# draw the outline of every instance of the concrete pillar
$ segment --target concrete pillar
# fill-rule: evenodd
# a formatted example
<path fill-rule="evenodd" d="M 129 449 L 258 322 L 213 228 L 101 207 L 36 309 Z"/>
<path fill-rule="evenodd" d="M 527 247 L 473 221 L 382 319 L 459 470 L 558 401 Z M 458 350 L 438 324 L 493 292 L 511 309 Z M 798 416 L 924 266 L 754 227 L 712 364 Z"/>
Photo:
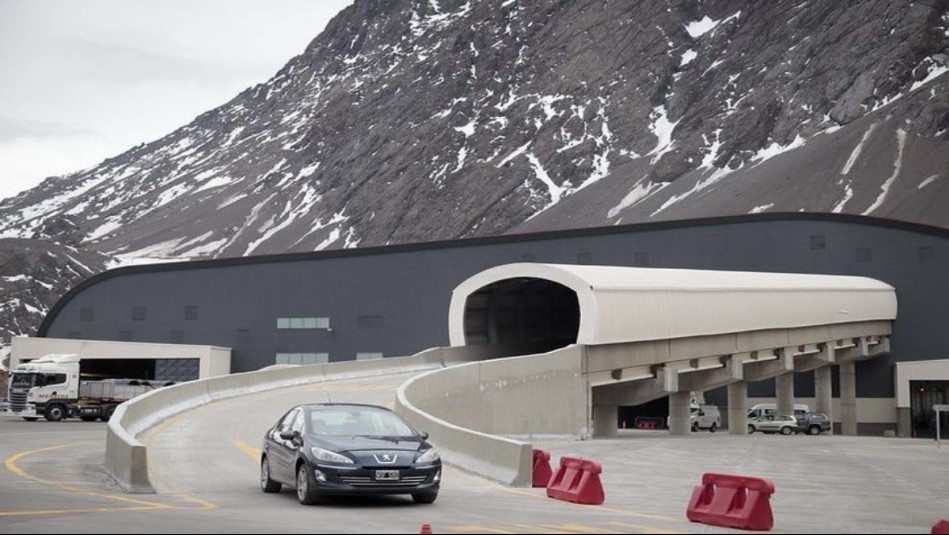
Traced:
<path fill-rule="evenodd" d="M 815 391 L 816 405 L 814 411 L 825 414 L 833 423 L 834 417 L 832 407 L 832 371 L 830 366 L 823 366 L 814 370 Z M 829 432 L 832 433 L 833 429 Z"/>
<path fill-rule="evenodd" d="M 670 433 L 674 435 L 685 435 L 691 432 L 690 392 L 674 392 L 669 395 L 669 421 Z"/>
<path fill-rule="evenodd" d="M 907 408 L 897 407 L 897 433 L 899 437 L 911 437 L 912 435 L 911 409 Z"/>
<path fill-rule="evenodd" d="M 794 411 L 794 376 L 793 371 L 776 376 L 776 406 L 777 414 L 782 415 L 793 415 Z"/>
<path fill-rule="evenodd" d="M 618 417 L 618 407 L 607 405 L 596 405 L 593 409 L 593 433 L 595 437 L 608 437 L 617 435 Z"/>
<path fill-rule="evenodd" d="M 747 424 L 747 383 L 744 381 L 738 381 L 727 385 L 728 405 L 728 425 L 730 434 L 746 435 L 748 433 Z"/>
<path fill-rule="evenodd" d="M 857 435 L 856 392 L 855 362 L 846 362 L 839 365 L 840 384 L 841 430 L 841 435 L 853 436 Z"/>

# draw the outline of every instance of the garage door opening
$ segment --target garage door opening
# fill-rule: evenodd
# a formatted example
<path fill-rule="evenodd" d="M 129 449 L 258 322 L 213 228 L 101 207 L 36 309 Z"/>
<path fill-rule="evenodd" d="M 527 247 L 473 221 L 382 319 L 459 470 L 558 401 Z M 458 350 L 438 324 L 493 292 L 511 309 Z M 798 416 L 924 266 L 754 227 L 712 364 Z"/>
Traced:
<path fill-rule="evenodd" d="M 497 344 L 516 342 L 538 343 L 538 352 L 545 352 L 576 343 L 580 320 L 579 300 L 576 293 L 568 287 L 545 279 L 529 278 L 513 278 L 495 282 L 479 289 L 467 298 L 464 309 L 464 329 L 466 345 Z"/>

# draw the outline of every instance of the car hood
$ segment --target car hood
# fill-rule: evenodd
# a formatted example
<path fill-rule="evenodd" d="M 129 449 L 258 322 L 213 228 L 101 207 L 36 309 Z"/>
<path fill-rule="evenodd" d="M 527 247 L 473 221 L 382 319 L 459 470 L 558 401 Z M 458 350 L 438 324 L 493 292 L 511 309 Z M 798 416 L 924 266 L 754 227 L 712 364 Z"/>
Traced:
<path fill-rule="evenodd" d="M 417 452 L 426 443 L 420 437 L 414 438 L 380 438 L 356 436 L 312 436 L 308 437 L 313 445 L 319 447 L 336 452 L 348 451 L 352 452 L 363 451 L 408 451 Z"/>

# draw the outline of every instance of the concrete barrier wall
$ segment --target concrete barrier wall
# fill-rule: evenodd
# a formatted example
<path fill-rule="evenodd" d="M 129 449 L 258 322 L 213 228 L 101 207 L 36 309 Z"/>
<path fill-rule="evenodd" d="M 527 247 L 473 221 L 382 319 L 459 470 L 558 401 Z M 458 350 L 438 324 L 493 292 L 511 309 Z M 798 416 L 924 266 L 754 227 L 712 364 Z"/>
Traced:
<path fill-rule="evenodd" d="M 351 361 L 314 365 L 277 368 L 215 377 L 183 383 L 150 392 L 118 407 L 109 422 L 107 430 L 105 460 L 106 471 L 126 492 L 137 493 L 153 492 L 148 476 L 147 449 L 137 438 L 140 434 L 164 420 L 181 412 L 216 400 L 279 388 L 350 377 L 429 370 L 446 364 L 446 352 L 441 348 L 435 348 L 410 357 L 398 357 L 367 361 Z M 448 360 L 455 361 L 478 358 L 482 353 L 470 351 L 448 352 Z"/>
<path fill-rule="evenodd" d="M 534 347 L 530 343 L 450 348 L 433 348 L 412 356 L 363 361 L 349 361 L 317 365 L 282 367 L 209 378 L 180 384 L 150 392 L 118 407 L 110 421 L 107 430 L 105 461 L 106 472 L 127 492 L 139 493 L 154 492 L 148 479 L 147 448 L 136 437 L 166 419 L 179 413 L 216 400 L 279 388 L 330 380 L 387 373 L 420 372 L 450 365 L 530 352 Z"/>
<path fill-rule="evenodd" d="M 498 481 L 516 486 L 531 486 L 532 444 L 508 437 L 496 436 L 504 434 L 530 438 L 553 436 L 586 437 L 588 433 L 589 400 L 582 376 L 584 355 L 582 346 L 572 346 L 549 353 L 492 361 L 480 361 L 429 372 L 404 383 L 398 391 L 396 410 L 419 429 L 429 432 L 447 462 Z M 472 349 L 480 346 L 468 346 L 456 349 Z"/>

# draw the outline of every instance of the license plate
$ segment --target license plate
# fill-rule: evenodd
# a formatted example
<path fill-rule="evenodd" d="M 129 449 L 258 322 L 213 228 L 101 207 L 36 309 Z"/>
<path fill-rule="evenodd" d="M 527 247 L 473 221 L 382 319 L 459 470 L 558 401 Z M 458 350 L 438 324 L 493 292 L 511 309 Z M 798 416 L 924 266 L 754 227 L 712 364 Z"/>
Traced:
<path fill-rule="evenodd" d="M 397 470 L 376 470 L 375 475 L 375 479 L 379 481 L 395 481 L 399 480 L 400 476 L 400 472 Z"/>

